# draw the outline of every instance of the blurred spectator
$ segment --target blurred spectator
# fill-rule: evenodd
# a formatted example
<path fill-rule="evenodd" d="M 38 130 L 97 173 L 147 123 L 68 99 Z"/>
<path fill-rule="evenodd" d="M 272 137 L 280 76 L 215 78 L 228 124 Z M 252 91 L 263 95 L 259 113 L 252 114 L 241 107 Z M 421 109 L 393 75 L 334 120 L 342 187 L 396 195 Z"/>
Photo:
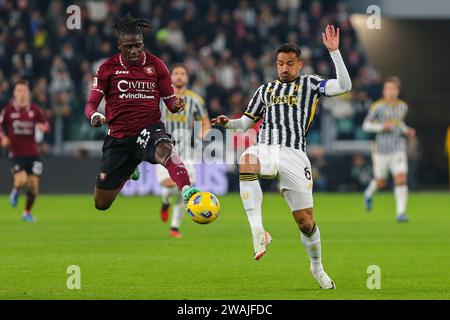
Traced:
<path fill-rule="evenodd" d="M 360 125 L 361 116 L 368 108 L 367 100 L 376 98 L 379 93 L 380 77 L 368 64 L 349 19 L 347 8 L 343 1 L 294 0 L 260 1 L 252 0 L 217 1 L 197 0 L 156 0 L 152 1 L 136 0 L 81 0 L 77 2 L 82 11 L 82 30 L 68 30 L 65 23 L 67 1 L 59 0 L 35 1 L 6 1 L 0 1 L 0 103 L 4 104 L 9 98 L 11 84 L 22 77 L 28 78 L 33 85 L 33 93 L 37 103 L 44 105 L 48 112 L 64 119 L 64 140 L 101 138 L 102 131 L 92 129 L 83 117 L 83 107 L 92 78 L 100 63 L 116 52 L 116 35 L 113 26 L 117 18 L 129 12 L 135 16 L 149 18 L 153 27 L 151 31 L 145 30 L 145 44 L 148 49 L 164 59 L 169 66 L 175 62 L 185 63 L 190 70 L 191 86 L 205 98 L 212 117 L 220 113 L 233 114 L 243 109 L 260 83 L 276 79 L 275 50 L 284 41 L 295 41 L 301 46 L 305 63 L 304 73 L 317 73 L 327 77 L 334 77 L 334 72 L 330 59 L 321 42 L 320 34 L 327 23 L 334 23 L 341 28 L 341 50 L 354 83 L 352 95 L 332 99 L 332 105 L 339 104 L 339 108 L 329 108 L 337 118 L 342 131 L 340 137 L 357 139 L 368 137 L 362 134 L 350 131 Z M 314 141 L 320 141 L 320 130 L 315 129 L 311 133 Z"/>
<path fill-rule="evenodd" d="M 353 156 L 352 163 L 351 173 L 352 183 L 352 190 L 357 191 L 361 191 L 365 189 L 369 183 L 372 178 L 372 172 L 371 167 L 366 160 L 366 158 L 362 155 L 357 154 Z"/>
<path fill-rule="evenodd" d="M 326 171 L 327 163 L 325 156 L 325 152 L 324 152 L 323 148 L 318 147 L 312 149 L 310 153 L 311 165 L 312 175 L 314 183 L 314 189 L 318 191 L 324 191 L 328 190 L 329 184 L 327 177 Z"/>

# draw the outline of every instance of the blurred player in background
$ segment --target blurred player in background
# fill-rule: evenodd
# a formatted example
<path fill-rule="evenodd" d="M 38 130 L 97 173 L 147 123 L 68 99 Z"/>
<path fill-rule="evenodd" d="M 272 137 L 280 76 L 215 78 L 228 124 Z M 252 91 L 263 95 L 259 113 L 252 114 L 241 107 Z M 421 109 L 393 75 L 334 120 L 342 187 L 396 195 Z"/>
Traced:
<path fill-rule="evenodd" d="M 19 192 L 23 188 L 27 189 L 27 195 L 25 208 L 23 212 L 23 220 L 29 222 L 36 221 L 31 212 L 31 210 L 39 191 L 40 177 L 43 171 L 43 166 L 36 141 L 35 135 L 36 129 L 46 133 L 50 127 L 40 107 L 31 102 L 30 90 L 28 81 L 24 80 L 20 80 L 15 85 L 13 91 L 13 101 L 5 107 L 0 114 L 0 130 L 1 146 L 9 148 L 9 157 L 11 161 L 13 178 L 13 187 L 9 197 L 11 206 L 15 208 L 18 203 Z"/>
<path fill-rule="evenodd" d="M 391 173 L 394 179 L 394 194 L 396 202 L 396 218 L 398 222 L 408 222 L 408 217 L 406 213 L 407 207 L 408 189 L 407 180 L 408 166 L 406 150 L 406 141 L 405 137 L 415 137 L 415 130 L 407 126 L 404 121 L 408 108 L 407 104 L 398 98 L 400 93 L 401 85 L 400 80 L 396 77 L 390 77 L 385 80 L 383 88 L 383 98 L 375 102 L 371 107 L 363 124 L 363 129 L 367 132 L 376 133 L 376 137 L 372 153 L 373 171 L 375 179 L 370 182 L 365 192 L 365 206 L 369 212 L 372 208 L 372 197 L 375 191 L 386 187 L 389 173 Z"/>
<path fill-rule="evenodd" d="M 240 195 L 250 223 L 254 248 L 254 257 L 257 261 L 263 256 L 272 239 L 269 233 L 263 227 L 261 210 L 263 195 L 257 176 L 275 177 L 278 173 L 280 180 L 280 191 L 287 203 L 300 230 L 301 240 L 310 258 L 310 271 L 322 289 L 334 289 L 335 285 L 323 268 L 321 261 L 321 244 L 320 233 L 313 216 L 313 206 L 311 166 L 306 154 L 306 136 L 313 119 L 318 100 L 321 95 L 332 96 L 342 94 L 351 90 L 351 80 L 339 50 L 339 30 L 328 25 L 322 36 L 323 43 L 328 50 L 335 66 L 337 79 L 325 79 L 316 75 L 299 75 L 303 65 L 300 48 L 296 44 L 289 43 L 282 45 L 277 51 L 276 61 L 278 70 L 278 79 L 260 86 L 249 103 L 246 111 L 240 119 L 232 120 L 223 115 L 211 120 L 213 124 L 222 125 L 235 130 L 247 130 L 262 116 L 263 120 L 258 137 L 258 142 L 245 151 L 239 161 Z"/>
<path fill-rule="evenodd" d="M 176 113 L 184 109 L 184 100 L 175 96 L 169 72 L 163 61 L 150 53 L 144 51 L 143 35 L 142 28 L 150 28 L 150 24 L 145 20 L 136 18 L 128 14 L 115 25 L 118 32 L 118 47 L 120 52 L 107 60 L 100 66 L 93 83 L 85 109 L 85 114 L 90 120 L 92 126 L 98 127 L 107 122 L 109 129 L 102 149 L 103 153 L 97 178 L 94 196 L 95 207 L 99 210 L 106 210 L 111 206 L 124 184 L 130 177 L 138 165 L 143 161 L 163 165 L 168 171 L 170 176 L 182 192 L 182 197 L 186 203 L 192 195 L 200 190 L 191 186 L 188 173 L 179 156 L 173 152 L 173 143 L 172 138 L 161 121 L 161 115 L 159 104 L 161 99 L 171 112 Z M 106 102 L 106 117 L 97 111 L 98 106 L 104 95 Z"/>
<path fill-rule="evenodd" d="M 162 118 L 168 132 L 174 136 L 177 142 L 176 146 L 177 152 L 182 157 L 190 176 L 192 184 L 195 184 L 195 170 L 192 146 L 192 140 L 202 139 L 208 132 L 211 127 L 209 116 L 203 98 L 187 88 L 189 80 L 188 70 L 186 66 L 181 64 L 177 64 L 172 67 L 171 78 L 175 91 L 175 95 L 185 101 L 185 109 L 175 114 L 171 113 L 164 107 L 163 103 L 160 103 Z M 179 230 L 184 213 L 182 205 L 182 197 L 175 183 L 171 178 L 166 168 L 161 165 L 157 165 L 156 172 L 158 182 L 162 188 L 162 206 L 160 212 L 162 221 L 168 221 L 170 202 L 170 198 L 173 196 L 177 198 L 173 207 L 170 235 L 176 238 L 180 238 L 181 234 Z M 194 124 L 197 121 L 201 122 L 199 136 L 195 136 Z"/>

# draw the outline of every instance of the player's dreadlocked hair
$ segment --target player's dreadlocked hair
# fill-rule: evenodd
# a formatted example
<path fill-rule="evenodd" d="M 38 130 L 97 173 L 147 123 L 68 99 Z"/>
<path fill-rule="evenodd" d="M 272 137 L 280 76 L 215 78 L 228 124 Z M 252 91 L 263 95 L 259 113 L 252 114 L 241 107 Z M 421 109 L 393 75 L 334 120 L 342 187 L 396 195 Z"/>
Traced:
<path fill-rule="evenodd" d="M 124 34 L 137 34 L 142 35 L 142 28 L 151 28 L 151 23 L 147 20 L 141 18 L 137 18 L 133 17 L 129 12 L 127 15 L 119 20 L 117 24 L 114 25 L 114 28 L 118 31 L 119 35 Z"/>

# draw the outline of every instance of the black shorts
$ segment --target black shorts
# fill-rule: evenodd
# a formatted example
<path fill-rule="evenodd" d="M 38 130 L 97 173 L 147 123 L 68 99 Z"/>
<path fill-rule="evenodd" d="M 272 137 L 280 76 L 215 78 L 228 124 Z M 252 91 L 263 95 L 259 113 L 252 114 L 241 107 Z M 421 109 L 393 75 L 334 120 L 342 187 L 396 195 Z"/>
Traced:
<path fill-rule="evenodd" d="M 22 171 L 24 171 L 29 175 L 41 176 L 43 172 L 43 164 L 40 156 L 38 155 L 36 156 L 22 156 L 14 157 L 10 158 L 11 164 L 11 170 L 12 174 Z"/>
<path fill-rule="evenodd" d="M 162 142 L 168 142 L 174 144 L 172 136 L 166 132 L 164 124 L 160 123 L 144 128 L 139 135 L 121 138 L 114 138 L 107 135 L 102 148 L 103 153 L 98 172 L 96 182 L 96 187 L 100 189 L 111 190 L 115 190 L 121 187 L 129 178 L 133 171 L 142 161 L 146 161 L 156 165 L 155 153 L 157 145 Z"/>

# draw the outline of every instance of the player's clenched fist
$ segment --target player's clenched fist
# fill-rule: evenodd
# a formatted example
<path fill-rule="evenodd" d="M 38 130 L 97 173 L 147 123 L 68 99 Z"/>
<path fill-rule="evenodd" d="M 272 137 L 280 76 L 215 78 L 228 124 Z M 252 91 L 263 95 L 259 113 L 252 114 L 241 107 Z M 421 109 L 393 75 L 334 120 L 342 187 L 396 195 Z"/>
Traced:
<path fill-rule="evenodd" d="M 91 117 L 91 125 L 94 127 L 99 127 L 103 125 L 106 121 L 106 120 L 105 116 L 100 113 L 96 112 Z"/>
<path fill-rule="evenodd" d="M 173 108 L 174 112 L 179 112 L 184 110 L 185 106 L 185 102 L 183 98 L 177 97 L 173 105 Z"/>
<path fill-rule="evenodd" d="M 212 125 L 223 126 L 224 126 L 228 123 L 230 119 L 226 116 L 225 115 L 221 115 L 211 120 Z"/>

